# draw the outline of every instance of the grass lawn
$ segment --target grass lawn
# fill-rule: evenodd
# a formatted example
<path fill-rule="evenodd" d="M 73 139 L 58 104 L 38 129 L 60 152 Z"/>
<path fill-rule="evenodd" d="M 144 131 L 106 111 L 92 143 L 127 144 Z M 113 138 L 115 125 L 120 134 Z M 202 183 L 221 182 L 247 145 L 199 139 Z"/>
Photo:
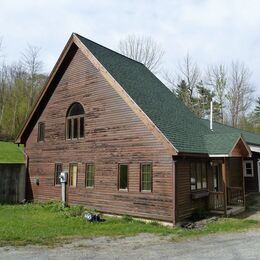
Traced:
<path fill-rule="evenodd" d="M 106 217 L 104 222 L 96 223 L 90 223 L 85 221 L 80 215 L 82 212 L 82 208 L 76 206 L 69 209 L 63 210 L 58 204 L 52 203 L 47 204 L 36 204 L 14 205 L 0 205 L 0 246 L 9 245 L 41 244 L 48 245 L 53 245 L 56 243 L 64 242 L 69 239 L 76 238 L 87 238 L 101 236 L 129 236 L 136 235 L 140 233 L 148 233 L 162 235 L 166 235 L 175 240 L 188 237 L 223 232 L 229 232 L 246 230 L 250 228 L 260 228 L 260 223 L 256 221 L 227 218 L 220 219 L 216 222 L 208 225 L 200 230 L 187 230 L 177 227 L 174 228 L 161 226 L 157 222 L 147 223 L 129 218 L 125 217 L 119 218 Z"/>
<path fill-rule="evenodd" d="M 24 156 L 22 150 L 23 150 L 23 146 L 17 147 L 19 146 L 15 144 L 10 142 L 6 142 L 0 141 L 0 162 L 3 163 L 23 163 L 24 161 Z"/>

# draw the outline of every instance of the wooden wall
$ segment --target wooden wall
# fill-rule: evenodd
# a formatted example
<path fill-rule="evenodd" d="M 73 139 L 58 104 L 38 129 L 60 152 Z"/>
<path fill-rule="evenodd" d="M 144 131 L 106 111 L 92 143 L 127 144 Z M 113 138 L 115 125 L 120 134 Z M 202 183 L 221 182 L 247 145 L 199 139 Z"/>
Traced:
<path fill-rule="evenodd" d="M 0 204 L 3 203 L 21 203 L 25 198 L 25 191 L 26 183 L 25 185 L 26 175 L 26 165 L 22 163 L 0 163 Z"/>
<path fill-rule="evenodd" d="M 193 211 L 197 208 L 207 208 L 208 202 L 208 197 L 196 199 L 192 199 L 191 195 L 190 184 L 190 166 L 191 162 L 196 162 L 207 161 L 207 177 L 208 189 L 211 190 L 213 189 L 213 177 L 211 168 L 209 167 L 209 163 L 207 159 L 195 159 L 186 157 L 177 159 L 176 164 L 176 216 L 177 220 L 181 220 L 185 218 L 190 217 Z"/>
<path fill-rule="evenodd" d="M 144 125 L 136 115 L 118 95 L 80 51 L 78 50 L 57 86 L 38 122 L 45 122 L 45 143 L 37 143 L 37 124 L 34 128 L 26 144 L 26 152 L 29 157 L 29 181 L 28 190 L 31 190 L 33 199 L 43 201 L 60 199 L 60 186 L 54 186 L 54 163 L 63 163 L 63 169 L 69 169 L 69 162 L 76 162 L 78 166 L 78 172 L 77 187 L 69 189 L 68 199 L 70 204 L 79 204 L 105 212 L 120 214 L 127 214 L 135 216 L 168 221 L 172 221 L 173 217 L 172 194 L 172 157 L 166 151 L 164 147 Z M 72 103 L 77 101 L 81 103 L 85 110 L 85 138 L 80 140 L 65 140 L 65 118 L 67 110 Z M 140 166 L 141 162 L 151 162 L 153 166 L 153 191 L 149 193 L 143 193 L 139 191 L 140 181 Z M 129 163 L 129 192 L 117 191 L 118 163 Z M 86 162 L 93 162 L 95 166 L 95 186 L 92 190 L 85 188 L 85 166 Z M 39 185 L 36 185 L 36 178 L 39 178 Z"/>

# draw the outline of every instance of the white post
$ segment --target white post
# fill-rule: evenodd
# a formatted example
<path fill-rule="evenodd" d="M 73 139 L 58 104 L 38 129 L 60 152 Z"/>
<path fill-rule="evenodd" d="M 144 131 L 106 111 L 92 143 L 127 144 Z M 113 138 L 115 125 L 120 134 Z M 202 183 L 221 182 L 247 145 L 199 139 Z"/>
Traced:
<path fill-rule="evenodd" d="M 210 130 L 213 131 L 213 103 L 211 100 L 210 105 Z"/>
<path fill-rule="evenodd" d="M 61 192 L 62 202 L 62 206 L 65 207 L 66 205 L 66 196 L 65 198 L 66 194 L 66 184 L 67 183 L 63 182 L 61 184 Z"/>
<path fill-rule="evenodd" d="M 62 171 L 64 172 L 61 172 L 59 178 L 60 176 L 61 188 L 61 195 L 62 203 L 63 207 L 66 207 L 66 185 L 68 173 L 66 171 Z"/>

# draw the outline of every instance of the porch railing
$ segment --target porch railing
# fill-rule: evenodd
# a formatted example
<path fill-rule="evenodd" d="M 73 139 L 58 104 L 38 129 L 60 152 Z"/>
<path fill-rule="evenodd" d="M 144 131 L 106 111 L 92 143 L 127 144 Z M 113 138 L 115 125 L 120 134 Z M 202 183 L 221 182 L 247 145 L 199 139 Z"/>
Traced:
<path fill-rule="evenodd" d="M 244 204 L 244 197 L 243 188 L 241 187 L 227 187 L 227 193 L 228 205 L 240 205 Z"/>
<path fill-rule="evenodd" d="M 209 209 L 214 210 L 222 208 L 223 210 L 224 206 L 224 192 L 209 192 Z"/>

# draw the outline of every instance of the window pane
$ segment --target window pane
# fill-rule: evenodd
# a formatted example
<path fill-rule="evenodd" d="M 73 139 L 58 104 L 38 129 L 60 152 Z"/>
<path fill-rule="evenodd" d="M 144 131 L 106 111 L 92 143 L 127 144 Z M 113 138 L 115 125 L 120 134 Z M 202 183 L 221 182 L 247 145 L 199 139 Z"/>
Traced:
<path fill-rule="evenodd" d="M 77 165 L 75 164 L 71 164 L 70 167 L 70 186 L 74 186 L 74 187 L 76 186 L 77 174 Z"/>
<path fill-rule="evenodd" d="M 59 177 L 61 172 L 62 172 L 62 164 L 55 164 L 55 183 L 56 185 L 60 185 L 61 184 L 60 179 Z"/>
<path fill-rule="evenodd" d="M 201 189 L 202 187 L 202 179 L 201 172 L 202 174 L 201 169 L 201 164 L 199 163 L 197 163 L 196 168 L 197 185 L 197 189 Z"/>
<path fill-rule="evenodd" d="M 45 124 L 41 122 L 39 123 L 38 124 L 38 143 L 40 141 L 44 141 L 45 129 Z"/>
<path fill-rule="evenodd" d="M 203 189 L 207 188 L 207 184 L 206 171 L 206 164 L 204 163 L 202 163 L 201 167 L 202 165 L 202 188 L 205 188 Z"/>
<path fill-rule="evenodd" d="M 246 169 L 246 175 L 252 175 L 252 169 Z"/>
<path fill-rule="evenodd" d="M 81 117 L 80 120 L 80 138 L 84 137 L 84 117 Z"/>
<path fill-rule="evenodd" d="M 190 179 L 191 185 L 191 190 L 195 190 L 196 188 L 196 166 L 193 162 L 191 165 L 191 181 Z"/>
<path fill-rule="evenodd" d="M 78 118 L 74 118 L 73 121 L 73 138 L 78 138 Z"/>
<path fill-rule="evenodd" d="M 69 109 L 68 113 L 67 111 L 67 116 L 71 116 L 80 115 L 84 114 L 84 109 L 80 103 L 76 102 L 74 103 L 73 103 Z"/>
<path fill-rule="evenodd" d="M 150 164 L 142 164 L 141 169 L 141 190 L 144 191 L 151 191 L 152 187 L 152 165 Z"/>
<path fill-rule="evenodd" d="M 94 165 L 92 164 L 87 164 L 86 167 L 86 187 L 93 187 L 94 185 Z"/>
<path fill-rule="evenodd" d="M 247 169 L 251 169 L 251 163 L 246 163 L 246 167 Z"/>
<path fill-rule="evenodd" d="M 128 165 L 120 165 L 119 168 L 119 189 L 128 189 Z"/>
<path fill-rule="evenodd" d="M 67 121 L 67 138 L 70 139 L 72 138 L 72 121 L 73 120 L 69 119 Z"/>

